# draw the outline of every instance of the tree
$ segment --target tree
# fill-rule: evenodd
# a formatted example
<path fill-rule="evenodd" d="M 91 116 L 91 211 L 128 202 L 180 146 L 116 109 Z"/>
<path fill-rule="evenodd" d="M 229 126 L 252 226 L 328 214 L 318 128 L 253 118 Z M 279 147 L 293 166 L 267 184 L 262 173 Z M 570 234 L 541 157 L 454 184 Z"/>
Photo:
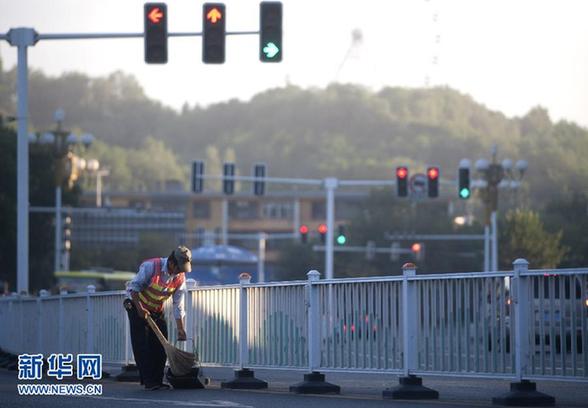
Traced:
<path fill-rule="evenodd" d="M 529 262 L 532 268 L 556 268 L 561 262 L 568 249 L 561 244 L 562 234 L 561 230 L 555 233 L 551 233 L 546 231 L 538 213 L 530 210 L 515 210 L 507 213 L 504 224 L 501 228 L 499 253 L 500 257 L 501 268 L 510 269 L 514 260 L 518 258 L 524 258 Z"/>

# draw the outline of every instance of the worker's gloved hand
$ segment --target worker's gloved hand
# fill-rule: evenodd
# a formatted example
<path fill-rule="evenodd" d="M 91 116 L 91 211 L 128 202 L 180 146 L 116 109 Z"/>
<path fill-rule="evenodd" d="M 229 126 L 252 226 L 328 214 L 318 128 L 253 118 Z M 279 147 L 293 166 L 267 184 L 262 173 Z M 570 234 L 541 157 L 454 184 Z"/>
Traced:
<path fill-rule="evenodd" d="M 177 338 L 180 341 L 185 341 L 187 338 L 186 333 L 184 329 L 178 329 Z"/>

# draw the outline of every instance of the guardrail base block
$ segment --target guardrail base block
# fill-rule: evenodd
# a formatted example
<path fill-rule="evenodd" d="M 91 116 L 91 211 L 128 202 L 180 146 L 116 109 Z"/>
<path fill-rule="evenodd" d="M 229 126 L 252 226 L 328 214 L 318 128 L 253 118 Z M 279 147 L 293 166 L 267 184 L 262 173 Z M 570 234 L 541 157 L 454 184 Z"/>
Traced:
<path fill-rule="evenodd" d="M 221 388 L 236 389 L 264 389 L 268 387 L 268 383 L 262 380 L 255 378 L 254 371 L 247 368 L 242 368 L 244 369 L 234 371 L 235 378 L 233 380 L 226 382 L 221 382 Z"/>
<path fill-rule="evenodd" d="M 325 375 L 318 372 L 314 371 L 308 374 L 304 374 L 304 381 L 296 384 L 289 387 L 290 392 L 301 394 L 326 394 L 330 393 L 339 394 L 340 392 L 340 386 L 329 383 L 325 381 Z"/>
<path fill-rule="evenodd" d="M 416 376 L 410 375 L 407 377 L 400 377 L 398 386 L 384 390 L 382 394 L 384 399 L 404 399 L 411 400 L 434 399 L 438 399 L 439 395 L 438 391 L 422 386 L 422 378 Z"/>
<path fill-rule="evenodd" d="M 121 372 L 115 377 L 116 381 L 125 382 L 141 382 L 140 374 L 138 368 L 135 364 L 129 364 L 123 366 Z"/>
<path fill-rule="evenodd" d="M 536 391 L 536 383 L 527 380 L 523 380 L 520 382 L 514 382 L 510 384 L 510 391 L 498 397 L 491 398 L 494 405 L 515 406 L 555 406 L 555 397 Z"/>

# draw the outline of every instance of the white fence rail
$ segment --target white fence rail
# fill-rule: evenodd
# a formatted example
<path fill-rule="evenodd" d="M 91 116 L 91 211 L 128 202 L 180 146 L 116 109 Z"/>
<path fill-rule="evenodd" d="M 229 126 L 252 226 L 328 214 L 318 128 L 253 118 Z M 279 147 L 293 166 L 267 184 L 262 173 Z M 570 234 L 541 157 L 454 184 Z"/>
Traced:
<path fill-rule="evenodd" d="M 192 288 L 186 302 L 187 315 L 186 328 L 204 366 L 272 367 L 332 371 L 349 371 L 466 376 L 486 376 L 515 379 L 551 378 L 588 381 L 588 269 L 529 271 L 525 260 L 516 260 L 514 271 L 503 272 L 435 275 L 416 275 L 413 267 L 406 265 L 403 276 L 376 278 L 320 280 L 317 271 L 309 271 L 309 281 L 252 284 L 243 279 L 239 285 Z M 101 353 L 105 362 L 123 364 L 132 361 L 128 323 L 123 307 L 124 292 L 91 292 L 85 294 L 32 297 L 7 297 L 0 300 L 0 348 L 13 353 Z M 167 310 L 171 341 L 175 339 L 175 324 L 168 304 Z"/>

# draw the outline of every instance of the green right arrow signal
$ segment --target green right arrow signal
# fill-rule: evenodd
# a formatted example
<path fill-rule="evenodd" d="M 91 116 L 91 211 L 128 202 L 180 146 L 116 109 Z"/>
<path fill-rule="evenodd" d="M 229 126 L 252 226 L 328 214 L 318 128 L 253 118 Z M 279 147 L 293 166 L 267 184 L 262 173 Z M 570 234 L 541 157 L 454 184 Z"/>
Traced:
<path fill-rule="evenodd" d="M 266 56 L 266 57 L 270 59 L 275 57 L 278 53 L 280 51 L 278 47 L 272 42 L 268 42 L 264 48 L 263 47 L 263 51 Z"/>

